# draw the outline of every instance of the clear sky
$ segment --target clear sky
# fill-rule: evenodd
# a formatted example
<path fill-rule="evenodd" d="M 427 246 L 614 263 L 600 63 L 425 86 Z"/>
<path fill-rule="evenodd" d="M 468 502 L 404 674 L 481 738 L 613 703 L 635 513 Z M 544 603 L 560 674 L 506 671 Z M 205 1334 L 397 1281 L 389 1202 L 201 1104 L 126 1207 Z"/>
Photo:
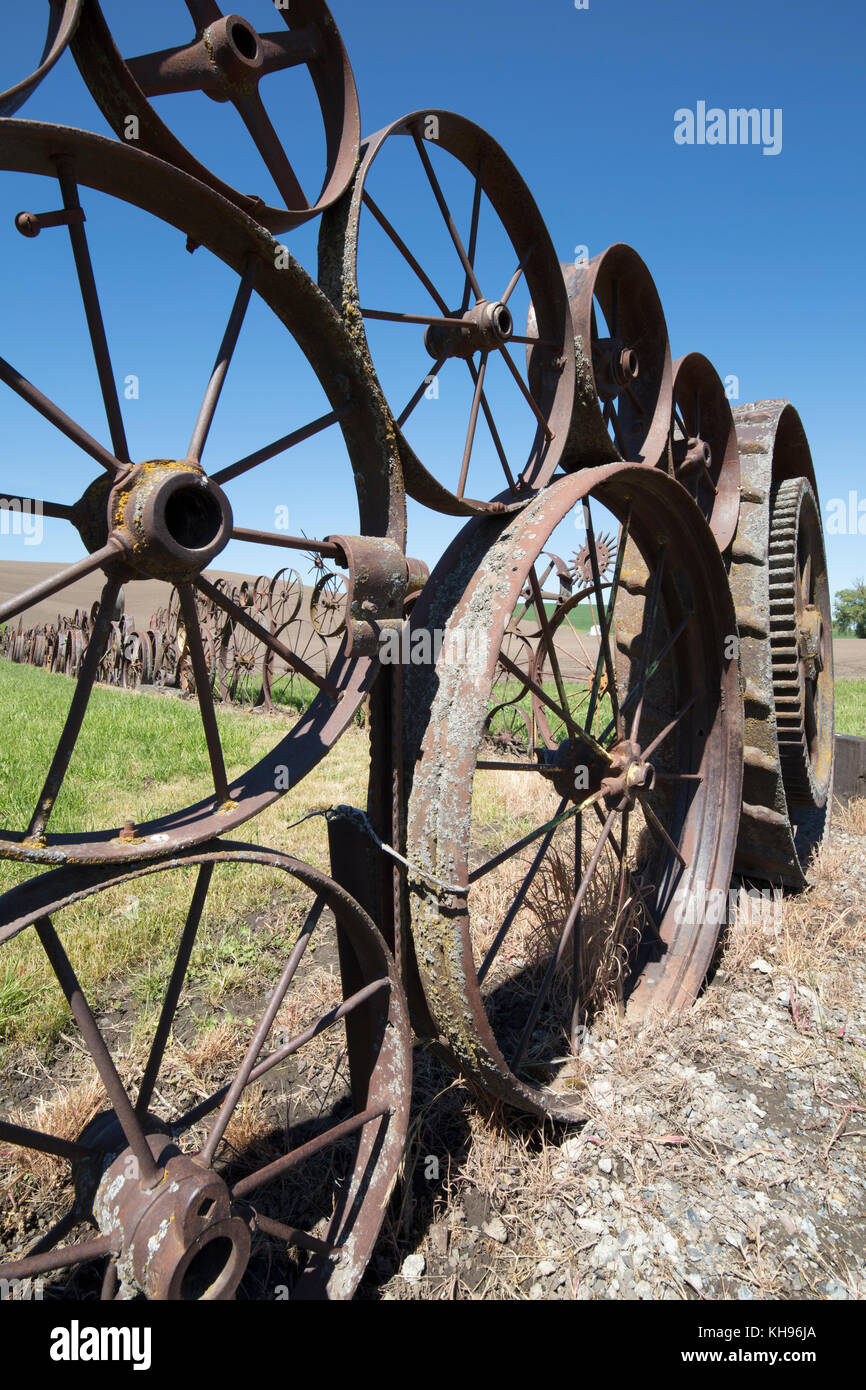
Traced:
<path fill-rule="evenodd" d="M 854 491 L 866 517 L 863 416 L 864 335 L 863 208 L 866 17 L 855 0 L 728 0 L 724 5 L 698 0 L 590 0 L 585 10 L 568 0 L 441 0 L 437 3 L 333 0 L 332 9 L 354 65 L 366 134 L 415 109 L 455 109 L 490 130 L 527 180 L 563 261 L 584 244 L 592 255 L 617 240 L 631 243 L 649 265 L 663 302 L 674 356 L 700 349 L 724 377 L 738 376 L 740 402 L 784 395 L 796 404 L 809 434 L 824 506 Z M 119 380 L 139 376 L 140 399 L 123 403 L 136 456 L 182 456 L 234 292 L 232 276 L 213 272 L 203 254 L 187 257 L 174 234 L 92 198 L 87 223 Z M 15 211 L 56 206 L 56 192 L 32 178 L 5 175 L 0 183 L 4 342 L 0 352 L 106 441 L 64 231 L 24 242 L 11 226 Z M 319 413 L 322 393 L 263 309 L 252 315 L 235 361 L 205 464 L 227 463 Z M 293 529 L 313 535 L 354 527 L 345 460 L 332 436 L 322 436 L 287 466 L 275 461 L 230 494 L 238 523 L 272 528 L 274 507 L 288 505 Z M 4 455 L 0 494 L 24 490 L 69 501 L 79 494 L 95 470 L 0 387 Z M 164 98 L 161 108 L 198 152 L 247 191 L 255 188 L 245 132 L 204 97 Z M 781 151 L 767 156 L 759 145 L 676 144 L 675 111 L 708 107 L 781 110 Z M 182 0 L 149 0 L 147 7 L 106 0 L 104 9 L 128 54 L 183 41 L 191 26 Z M 20 115 L 108 132 L 68 53 Z M 4 2 L 1 88 L 36 63 L 42 5 Z M 322 140 L 308 97 L 297 86 L 278 113 L 298 172 L 312 181 Z M 381 187 L 394 222 L 420 239 L 443 233 L 423 212 L 397 166 L 387 175 L 383 161 Z M 68 525 L 47 521 L 43 545 L 26 547 L 23 537 L 2 536 L 0 546 L 11 559 L 77 559 L 81 547 Z M 424 402 L 418 440 L 432 458 L 461 438 L 444 380 L 439 402 Z M 866 574 L 866 534 L 858 534 L 828 536 L 833 591 Z M 455 528 L 454 521 L 411 507 L 409 549 L 433 563 Z M 227 569 L 274 570 L 279 552 L 249 553 L 233 545 L 218 562 Z M 316 226 L 284 237 L 294 254 L 314 273 Z M 370 238 L 369 284 L 392 285 L 383 249 Z M 238 0 L 237 9 L 263 28 L 276 27 L 266 0 Z M 403 351 L 385 344 L 377 361 L 402 391 Z M 509 436 L 525 427 L 516 410 L 505 418 Z M 295 73 L 269 79 L 290 88 Z M 441 252 L 423 251 L 435 267 Z"/>

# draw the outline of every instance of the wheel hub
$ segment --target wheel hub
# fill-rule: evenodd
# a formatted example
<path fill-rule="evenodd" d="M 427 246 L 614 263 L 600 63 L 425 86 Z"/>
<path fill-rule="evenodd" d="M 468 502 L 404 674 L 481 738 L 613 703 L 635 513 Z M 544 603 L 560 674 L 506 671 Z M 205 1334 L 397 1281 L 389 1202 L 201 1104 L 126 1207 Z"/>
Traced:
<path fill-rule="evenodd" d="M 612 400 L 639 376 L 639 362 L 637 354 L 633 348 L 625 348 L 620 340 L 616 339 L 598 340 L 595 346 L 594 370 L 598 395 L 603 401 Z"/>
<path fill-rule="evenodd" d="M 710 445 L 699 436 L 690 437 L 686 443 L 682 458 L 675 458 L 677 476 L 681 478 L 689 476 L 697 471 L 710 469 L 712 462 L 712 451 Z M 683 447 L 681 442 L 680 447 L 681 452 Z"/>
<path fill-rule="evenodd" d="M 480 300 L 465 313 L 455 312 L 455 324 L 430 324 L 425 333 L 425 345 L 429 354 L 435 359 L 454 357 L 470 358 L 476 351 L 493 351 L 503 346 L 513 336 L 514 326 L 512 314 L 505 303 Z"/>
<path fill-rule="evenodd" d="M 210 60 L 223 80 L 232 87 L 247 85 L 261 76 L 264 64 L 262 49 L 257 32 L 249 22 L 237 14 L 231 14 L 212 24 L 203 31 L 202 38 Z M 206 89 L 206 94 L 218 101 L 227 101 L 230 95 L 219 90 Z"/>
<path fill-rule="evenodd" d="M 610 770 L 600 783 L 608 808 L 622 811 L 633 808 L 638 793 L 651 791 L 655 783 L 655 767 L 644 760 L 639 744 L 629 740 L 623 740 L 611 750 Z"/>
<path fill-rule="evenodd" d="M 251 1237 L 249 1225 L 233 1212 L 228 1188 L 222 1178 L 190 1155 L 184 1154 L 163 1134 L 150 1134 L 146 1139 L 161 1170 L 159 1180 L 149 1189 L 137 1175 L 139 1166 L 130 1148 L 124 1150 L 108 1165 L 97 1188 L 93 1209 L 101 1231 L 118 1239 L 118 1273 L 124 1287 L 144 1294 L 150 1300 L 187 1301 L 216 1301 L 232 1299 L 249 1260 Z"/>

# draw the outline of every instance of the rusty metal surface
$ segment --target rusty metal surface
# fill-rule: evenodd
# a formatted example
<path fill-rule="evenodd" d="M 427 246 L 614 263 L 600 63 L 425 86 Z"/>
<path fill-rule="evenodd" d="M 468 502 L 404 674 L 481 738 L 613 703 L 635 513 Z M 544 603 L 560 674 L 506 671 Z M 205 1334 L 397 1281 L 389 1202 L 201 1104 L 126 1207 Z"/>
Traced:
<path fill-rule="evenodd" d="M 735 865 L 737 872 L 799 889 L 805 886 L 809 859 L 826 838 L 830 818 L 832 771 L 827 780 L 828 794 L 825 806 L 789 807 L 782 773 L 774 683 L 770 577 L 770 536 L 773 490 L 789 478 L 808 478 L 814 492 L 815 478 L 806 436 L 794 406 L 784 400 L 767 400 L 734 409 L 741 463 L 741 507 L 737 532 L 732 546 L 729 579 L 735 605 L 746 716 L 743 800 Z M 824 765 L 833 758 L 832 711 L 825 718 L 820 736 L 826 745 L 822 755 Z"/>
<path fill-rule="evenodd" d="M 47 33 L 42 57 L 38 66 L 31 74 L 0 94 L 0 117 L 9 117 L 14 115 L 34 92 L 43 79 L 62 55 L 74 34 L 81 14 L 82 0 L 50 0 Z"/>
<path fill-rule="evenodd" d="M 200 869 L 192 910 L 194 936 L 215 865 L 249 864 L 288 874 L 314 894 L 316 915 L 327 906 L 354 965 L 356 988 L 341 1016 L 363 1021 L 366 1046 L 352 1056 L 355 1114 L 252 1176 L 237 1182 L 224 1165 L 217 1170 L 207 1144 L 190 1149 L 189 1126 L 226 1105 L 227 1086 L 186 1115 L 170 1120 L 129 1099 L 126 1125 L 152 1158 L 153 1174 L 133 1162 L 121 1126 L 126 1093 L 117 1077 L 118 1095 L 68 1148 L 75 1178 L 78 1221 L 89 1220 L 104 1236 L 95 1253 L 114 1252 L 120 1289 L 158 1299 L 231 1299 L 247 1268 L 251 1234 L 258 1229 L 311 1252 L 293 1290 L 293 1298 L 346 1299 L 353 1295 L 375 1242 L 400 1165 L 408 1125 L 411 1082 L 411 1038 L 403 991 L 396 968 L 373 922 L 343 889 L 317 870 L 289 856 L 254 846 L 222 841 L 156 863 L 116 869 L 68 867 L 25 881 L 0 898 L 0 944 L 32 928 L 44 933 L 51 917 L 68 907 L 115 886 L 186 867 Z M 354 1131 L 359 1137 L 349 1181 L 335 1190 L 325 1241 L 257 1214 L 255 1193 L 272 1172 L 277 1177 Z M 75 1247 L 46 1255 L 26 1256 L 0 1265 L 0 1277 L 24 1277 L 75 1262 Z M 258 1059 L 272 1024 L 280 986 L 267 1007 L 244 1064 L 247 1081 L 254 1080 L 277 1053 Z M 101 1034 L 91 1014 L 85 1040 L 103 1076 L 107 1065 L 100 1053 Z M 0 1126 L 0 1139 L 39 1148 L 41 1136 Z M 193 943 L 187 940 L 179 949 L 178 991 Z M 283 976 L 290 979 L 300 955 L 297 943 Z M 79 1258 L 95 1258 L 84 1245 Z M 169 1022 L 178 1003 L 170 999 Z M 312 1027 L 298 1037 L 316 1036 Z"/>
<path fill-rule="evenodd" d="M 407 857 L 428 875 L 465 886 L 459 894 L 437 890 L 419 874 L 409 876 L 415 950 L 430 1012 L 459 1065 L 487 1090 L 521 1109 L 571 1118 L 582 1113 L 579 1095 L 569 1095 L 567 1069 L 563 1087 L 534 1085 L 511 1070 L 490 1021 L 479 983 L 477 948 L 473 941 L 470 884 L 473 783 L 501 646 L 529 570 L 554 528 L 577 502 L 589 495 L 622 519 L 631 512 L 631 535 L 650 559 L 669 542 L 672 559 L 663 583 L 664 631 L 685 633 L 670 673 L 671 695 L 653 717 L 662 722 L 691 700 L 693 711 L 677 735 L 680 772 L 704 779 L 669 811 L 676 841 L 687 862 L 682 875 L 655 876 L 655 930 L 643 939 L 629 984 L 632 1016 L 677 1011 L 695 1000 L 712 956 L 721 921 L 686 920 L 676 903 L 728 888 L 742 785 L 742 718 L 736 662 L 723 656 L 725 635 L 733 629 L 733 612 L 718 551 L 691 498 L 659 470 L 614 465 L 555 482 L 516 517 L 471 521 L 443 558 L 412 617 L 412 625 L 447 630 L 443 653 L 435 669 L 409 668 L 406 680 L 405 768 L 409 786 Z M 640 636 L 649 583 L 634 568 L 623 574 L 623 588 L 637 605 L 617 635 L 618 653 L 632 670 L 640 666 Z M 563 743 L 553 764 L 529 749 L 530 772 L 548 778 L 574 808 L 585 793 L 568 791 L 569 748 L 589 749 L 579 730 L 576 744 Z M 650 777 L 642 761 L 628 755 L 620 769 L 632 790 Z M 601 786 L 594 797 L 591 766 L 588 796 L 626 810 L 618 785 Z M 458 659 L 447 659 L 449 638 L 461 634 Z M 616 749 L 604 754 L 614 780 Z"/>
<path fill-rule="evenodd" d="M 721 550 L 726 551 L 736 532 L 740 501 L 740 459 L 733 413 L 722 382 L 709 360 L 700 353 L 691 353 L 677 360 L 673 368 L 673 416 L 671 446 L 671 462 L 674 475 L 694 496 Z"/>
<path fill-rule="evenodd" d="M 453 460 L 450 475 L 437 461 L 418 457 L 399 425 L 397 432 L 408 492 L 419 501 L 443 513 L 466 516 L 515 509 L 551 478 L 561 458 L 571 419 L 574 391 L 574 348 L 567 298 L 550 237 L 528 188 L 502 149 L 479 127 L 454 112 L 431 110 L 412 113 L 365 140 L 357 173 L 347 195 L 322 219 L 319 248 L 319 282 L 342 316 L 371 377 L 376 373 L 367 338 L 359 280 L 359 259 L 363 237 L 362 212 L 369 209 L 368 181 L 374 185 L 375 159 L 390 139 L 413 139 L 425 161 L 427 121 L 436 121 L 435 146 L 463 164 L 477 181 L 507 233 L 536 305 L 539 346 L 530 349 L 536 386 L 534 408 L 544 420 L 528 458 L 502 462 L 510 470 L 509 486 L 493 499 L 473 496 L 469 456 Z M 417 352 L 427 374 L 452 357 L 468 359 L 479 396 L 469 423 L 466 454 L 470 454 L 480 409 L 487 413 L 482 389 L 477 386 L 486 353 L 507 352 L 506 342 L 514 340 L 514 327 L 507 305 L 507 288 L 486 285 L 484 267 L 471 265 L 474 286 L 467 271 L 467 289 L 462 306 L 449 305 L 436 290 L 436 318 L 429 319 L 430 308 L 421 289 Z M 472 262 L 455 226 L 452 232 L 466 261 Z M 391 401 L 395 416 L 403 403 Z M 500 440 L 500 460 L 507 453 Z"/>
<path fill-rule="evenodd" d="M 575 395 L 572 422 L 561 460 L 566 471 L 620 460 L 666 467 L 669 463 L 672 398 L 672 366 L 667 330 L 660 299 L 646 265 L 631 247 L 618 243 L 584 264 L 563 264 L 562 271 L 569 294 L 576 353 Z M 528 328 L 535 327 L 535 304 Z"/>
<path fill-rule="evenodd" d="M 223 16 L 215 2 L 206 4 L 207 18 L 196 23 L 196 38 L 185 46 L 124 61 L 96 0 L 85 0 L 72 50 L 89 90 L 119 137 L 128 139 L 129 117 L 136 117 L 140 147 L 200 180 L 274 232 L 284 232 L 316 216 L 342 195 L 356 167 L 360 142 L 360 114 L 356 87 L 349 59 L 333 18 L 324 0 L 292 0 L 292 4 L 274 8 L 288 31 L 262 34 L 238 13 Z M 157 93 L 200 90 L 217 102 L 233 104 L 283 197 L 285 206 L 272 206 L 262 198 L 241 193 L 199 162 L 174 135 L 146 98 Z M 307 66 L 317 96 L 325 129 L 326 167 L 321 191 L 309 201 L 302 190 L 262 102 L 258 83 L 269 74 L 297 64 Z M 178 38 L 185 28 L 183 11 L 178 3 Z"/>

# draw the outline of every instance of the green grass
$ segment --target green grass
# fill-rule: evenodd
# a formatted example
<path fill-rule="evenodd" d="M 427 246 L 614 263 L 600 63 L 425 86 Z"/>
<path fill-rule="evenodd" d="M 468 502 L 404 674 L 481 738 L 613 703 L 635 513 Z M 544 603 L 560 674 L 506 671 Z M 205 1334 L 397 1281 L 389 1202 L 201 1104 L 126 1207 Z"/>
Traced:
<path fill-rule="evenodd" d="M 835 683 L 835 721 L 837 733 L 866 737 L 866 680 L 849 680 Z"/>

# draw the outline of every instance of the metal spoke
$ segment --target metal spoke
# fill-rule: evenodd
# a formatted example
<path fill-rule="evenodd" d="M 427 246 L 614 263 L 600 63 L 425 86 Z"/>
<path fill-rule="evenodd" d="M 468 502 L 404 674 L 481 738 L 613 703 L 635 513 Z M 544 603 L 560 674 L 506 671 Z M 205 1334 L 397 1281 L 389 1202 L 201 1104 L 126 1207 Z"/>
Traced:
<path fill-rule="evenodd" d="M 110 577 L 104 586 L 90 639 L 82 660 L 78 678 L 67 718 L 40 796 L 26 835 L 26 841 L 38 841 L 42 839 L 66 774 L 75 745 L 81 729 L 101 661 L 106 649 L 111 630 L 112 617 L 120 588 L 120 578 Z"/>
<path fill-rule="evenodd" d="M 366 308 L 361 308 L 360 313 L 366 318 L 374 320 L 420 325 L 444 326 L 454 328 L 463 328 L 463 319 L 452 315 L 440 316 L 410 314 L 397 311 Z"/>
<path fill-rule="evenodd" d="M 555 827 L 547 831 L 533 861 L 518 890 L 506 915 L 493 940 L 477 973 L 478 985 L 482 984 L 511 926 L 522 906 L 528 891 L 543 860 L 547 853 L 555 833 Z M 567 800 L 564 796 L 560 803 L 557 814 L 561 814 L 565 807 Z M 575 820 L 576 827 L 582 823 L 579 816 Z"/>
<path fill-rule="evenodd" d="M 196 884 L 157 1026 L 142 1080 L 136 1105 L 136 1112 L 140 1117 L 147 1113 L 162 1062 L 192 952 L 214 869 L 214 864 L 204 864 L 199 869 Z"/>
<path fill-rule="evenodd" d="M 481 398 L 489 354 L 485 351 L 481 356 L 475 387 L 457 491 L 457 497 L 462 499 L 464 494 L 470 461 L 476 433 Z"/>
<path fill-rule="evenodd" d="M 512 472 L 490 407 L 485 392 L 481 392 L 481 406 L 498 456 L 511 491 L 516 493 L 518 489 Z M 477 385 L 478 371 L 471 359 L 467 357 L 466 362 L 474 383 Z"/>
<path fill-rule="evenodd" d="M 92 1158 L 94 1151 L 81 1144 L 4 1121 L 0 1121 L 0 1141 L 44 1153 L 73 1162 Z"/>
<path fill-rule="evenodd" d="M 596 598 L 597 615 L 601 636 L 601 646 L 608 678 L 608 692 L 618 736 L 622 738 L 622 722 L 618 699 L 615 671 L 610 646 L 610 630 L 602 595 L 602 590 L 589 497 L 584 497 L 582 503 L 591 571 Z M 615 600 L 616 590 L 611 593 L 611 610 Z"/>
<path fill-rule="evenodd" d="M 125 1137 L 139 1165 L 139 1177 L 145 1185 L 156 1181 L 159 1171 L 140 1124 L 72 966 L 49 918 L 44 917 L 36 920 L 35 929 L 65 996 L 105 1088 Z"/>
<path fill-rule="evenodd" d="M 218 21 L 223 17 L 219 5 L 213 0 L 185 0 L 186 6 L 198 30 Z"/>
<path fill-rule="evenodd" d="M 442 357 L 434 362 L 432 369 L 426 374 L 421 383 L 397 419 L 396 424 L 401 428 L 412 413 L 430 385 L 437 377 L 444 364 L 449 359 Z"/>
<path fill-rule="evenodd" d="M 683 867 L 687 867 L 687 862 L 644 796 L 639 798 L 642 811 L 651 830 L 666 846 Z"/>
<path fill-rule="evenodd" d="M 660 548 L 650 596 L 648 612 L 645 616 L 644 628 L 645 633 L 637 683 L 638 697 L 637 705 L 631 727 L 630 736 L 633 742 L 638 741 L 646 688 L 646 674 L 649 662 L 650 652 L 655 635 L 661 591 L 666 559 L 667 547 L 665 542 Z"/>
<path fill-rule="evenodd" d="M 554 642 L 552 638 L 549 619 L 541 590 L 533 563 L 529 572 L 529 580 L 535 604 L 535 610 L 541 630 L 542 640 L 547 651 L 552 673 L 562 707 L 565 725 L 570 741 L 580 741 L 580 735 L 572 717 L 567 693 L 562 675 Z"/>
<path fill-rule="evenodd" d="M 305 537 L 295 537 L 281 534 L 236 527 L 231 531 L 231 539 L 249 543 L 263 544 L 309 552 L 336 560 L 344 559 L 343 553 L 340 547 L 333 543 L 316 541 Z"/>
<path fill-rule="evenodd" d="M 138 86 L 147 98 L 213 88 L 216 84 L 217 76 L 205 44 L 198 38 L 192 43 L 139 55 L 126 60 L 126 66 Z"/>
<path fill-rule="evenodd" d="M 524 381 L 506 347 L 503 343 L 498 349 L 520 391 L 536 418 L 545 437 L 549 442 L 553 437 L 553 433 L 550 428 L 546 418 L 531 393 L 528 386 Z"/>
<path fill-rule="evenodd" d="M 499 853 L 471 872 L 468 876 L 468 884 L 471 885 L 550 830 L 562 825 L 574 816 L 580 814 L 603 799 L 604 793 L 599 791 L 580 803 L 576 803 L 563 813 L 557 815 Z"/>
<path fill-rule="evenodd" d="M 335 1247 L 293 1227 L 287 1226 L 253 1210 L 256 1228 L 266 1234 L 285 1242 L 288 1246 L 295 1247 L 314 1253 L 329 1255 L 334 1251 Z"/>
<path fill-rule="evenodd" d="M 212 475 L 212 481 L 221 485 L 251 470 L 281 453 L 309 439 L 320 432 L 343 419 L 354 409 L 354 405 L 347 405 L 341 409 L 330 412 L 307 425 L 279 439 L 237 462 L 222 469 Z"/>
<path fill-rule="evenodd" d="M 209 382 L 198 416 L 186 457 L 199 463 L 205 445 L 249 304 L 253 287 L 254 262 L 252 257 L 248 257 L 229 319 L 214 365 Z"/>
<path fill-rule="evenodd" d="M 248 1084 L 255 1082 L 293 1055 L 315 1037 L 326 1031 L 360 1007 L 381 990 L 390 987 L 390 979 L 383 978 L 364 987 L 330 1010 L 256 1065 L 250 1074 Z M 228 1093 L 229 1086 L 225 1085 L 174 1122 L 171 1127 L 172 1134 L 179 1134 L 200 1121 L 220 1105 Z"/>
<path fill-rule="evenodd" d="M 4 359 L 0 357 L 0 379 L 75 444 L 113 475 L 121 471 L 123 465 L 119 459 L 108 451 Z"/>
<path fill-rule="evenodd" d="M 536 244 L 534 241 L 526 251 L 520 261 L 507 287 L 501 298 L 500 303 L 507 304 L 512 295 L 516 289 L 525 272 L 526 267 L 535 249 Z"/>
<path fill-rule="evenodd" d="M 468 251 L 468 258 L 470 263 L 474 268 L 476 256 L 482 193 L 481 175 L 479 166 L 476 176 Z M 461 303 L 461 314 L 465 314 L 469 307 L 472 289 L 472 285 L 468 274 L 465 279 L 463 297 Z"/>
<path fill-rule="evenodd" d="M 50 502 L 38 499 L 7 495 L 0 497 L 0 510 L 16 511 L 26 514 L 42 515 L 64 520 L 72 521 L 75 513 L 73 507 L 65 504 Z"/>
<path fill-rule="evenodd" d="M 696 692 L 677 713 L 656 738 L 652 741 L 643 754 L 644 761 L 649 758 L 669 735 L 695 703 L 698 697 Z"/>
<path fill-rule="evenodd" d="M 267 113 L 257 87 L 234 96 L 233 102 L 256 144 L 269 171 L 287 206 L 301 210 L 308 210 L 309 204 Z"/>
<path fill-rule="evenodd" d="M 290 953 L 285 969 L 272 995 L 248 1048 L 240 1068 L 226 1095 L 219 1113 L 201 1150 L 200 1161 L 205 1165 L 210 1165 L 240 1098 L 250 1079 L 256 1061 L 305 952 L 325 906 L 325 898 L 319 895 L 311 908 L 301 929 L 298 940 Z"/>
<path fill-rule="evenodd" d="M 415 131 L 412 135 L 436 201 L 439 207 L 469 282 L 477 300 L 484 298 L 472 264 L 467 254 L 433 168 L 422 137 Z"/>
<path fill-rule="evenodd" d="M 552 957 L 538 993 L 530 1010 L 511 1068 L 514 1073 L 518 1070 L 535 1025 L 572 935 L 577 925 L 583 901 L 612 829 L 617 812 L 613 810 L 609 813 L 594 849 L 560 937 L 556 951 Z"/>
<path fill-rule="evenodd" d="M 367 1109 L 339 1124 L 290 1153 L 256 1171 L 236 1184 L 232 1190 L 232 1196 L 236 1198 L 244 1196 L 303 1162 L 337 1143 L 368 1124 L 391 1113 L 391 1106 L 381 1105 Z"/>
<path fill-rule="evenodd" d="M 86 576 L 102 566 L 106 561 L 124 553 L 124 547 L 118 539 L 110 538 L 106 546 L 29 589 L 24 591 L 0 606 L 0 622 L 6 622 L 16 617 L 30 607 L 52 596 L 76 581 Z"/>
<path fill-rule="evenodd" d="M 104 1235 L 71 1246 L 53 1250 L 44 1254 L 28 1256 L 18 1261 L 0 1265 L 0 1279 L 9 1280 L 36 1277 L 59 1269 L 66 1268 L 101 1257 L 116 1250 L 115 1237 Z"/>
<path fill-rule="evenodd" d="M 443 316 L 449 316 L 449 309 L 447 303 L 389 220 L 365 190 L 362 196 L 365 205 L 392 241 L 439 308 Z"/>
<path fill-rule="evenodd" d="M 90 255 L 84 220 L 69 222 L 68 228 L 74 259 L 113 449 L 118 460 L 128 463 L 130 458 L 115 379 Z M 72 161 L 67 155 L 56 158 L 58 179 L 65 209 L 80 211 L 81 207 Z"/>
<path fill-rule="evenodd" d="M 540 700 L 567 724 L 568 720 L 563 710 L 549 694 L 535 681 L 524 673 L 518 665 L 500 651 L 499 662 L 503 667 L 511 673 L 517 675 L 527 688 L 538 696 Z M 585 729 L 578 729 L 575 725 L 575 736 L 577 740 L 586 744 L 598 755 L 607 761 L 611 760 L 610 752 Z"/>
<path fill-rule="evenodd" d="M 191 583 L 187 582 L 178 586 L 180 600 L 184 622 L 186 643 L 192 664 L 196 685 L 196 690 L 213 778 L 215 795 L 218 804 L 223 805 L 229 800 L 228 780 L 216 717 L 210 675 L 207 666 L 194 592 Z"/>
<path fill-rule="evenodd" d="M 651 680 L 692 619 L 692 614 L 681 621 L 676 630 L 665 644 L 658 656 L 648 669 L 647 676 L 647 681 Z M 621 707 L 621 711 L 623 715 L 628 712 L 638 693 L 636 685 L 626 697 Z M 614 731 L 614 721 L 610 721 L 600 736 L 601 743 Z"/>

